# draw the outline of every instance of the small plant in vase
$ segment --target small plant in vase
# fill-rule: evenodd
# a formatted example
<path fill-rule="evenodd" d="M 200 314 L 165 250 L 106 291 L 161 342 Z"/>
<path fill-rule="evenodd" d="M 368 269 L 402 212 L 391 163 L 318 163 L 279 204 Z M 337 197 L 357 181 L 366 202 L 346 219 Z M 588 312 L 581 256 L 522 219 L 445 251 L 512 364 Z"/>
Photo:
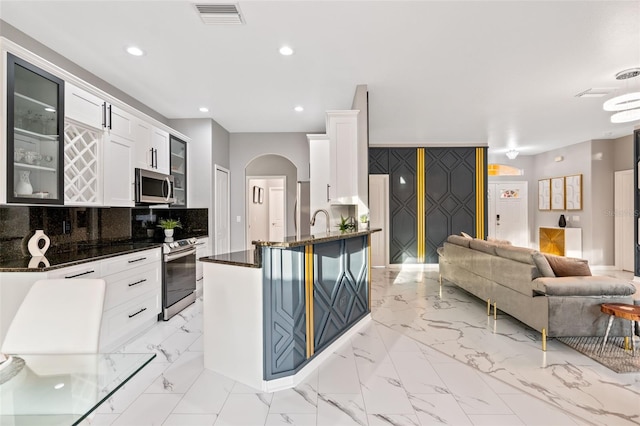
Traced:
<path fill-rule="evenodd" d="M 369 215 L 367 214 L 363 214 L 359 216 L 360 222 L 360 229 L 361 229 L 365 230 L 369 228 Z"/>
<path fill-rule="evenodd" d="M 341 221 L 338 227 L 341 232 L 345 232 L 352 231 L 356 230 L 356 226 L 355 222 L 352 217 L 350 217 L 344 218 L 341 214 Z"/>
<path fill-rule="evenodd" d="M 162 228 L 166 237 L 173 237 L 175 227 L 176 228 L 182 228 L 182 223 L 181 225 L 179 218 L 178 220 L 174 219 L 160 219 L 158 225 L 158 227 Z"/>

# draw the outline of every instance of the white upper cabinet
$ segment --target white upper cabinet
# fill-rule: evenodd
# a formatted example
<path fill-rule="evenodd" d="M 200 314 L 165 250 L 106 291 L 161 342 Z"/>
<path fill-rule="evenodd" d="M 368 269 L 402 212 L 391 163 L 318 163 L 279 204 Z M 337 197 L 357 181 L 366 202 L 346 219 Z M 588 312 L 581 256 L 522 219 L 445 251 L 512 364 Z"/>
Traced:
<path fill-rule="evenodd" d="M 115 135 L 130 140 L 134 140 L 136 129 L 136 117 L 119 107 L 111 104 L 107 104 L 106 109 L 107 121 L 107 125 L 110 135 Z"/>
<path fill-rule="evenodd" d="M 330 169 L 328 166 L 330 163 L 330 142 L 327 134 L 308 134 L 307 137 L 309 143 L 310 163 L 309 175 L 310 179 L 310 208 L 312 212 L 321 209 L 329 210 L 331 186 Z M 311 234 L 325 233 L 326 229 L 326 224 L 321 220 L 311 228 Z"/>
<path fill-rule="evenodd" d="M 343 111 L 326 111 L 326 127 L 329 140 L 329 168 L 330 188 L 329 192 L 330 204 L 358 204 L 358 167 L 359 162 L 358 155 L 358 116 L 359 110 L 347 110 Z"/>
<path fill-rule="evenodd" d="M 97 129 L 102 129 L 105 127 L 106 113 L 106 104 L 104 100 L 67 82 L 65 84 L 65 117 Z"/>
<path fill-rule="evenodd" d="M 104 153 L 104 204 L 107 206 L 114 206 L 131 207 L 135 205 L 134 198 L 134 186 L 135 182 L 134 169 L 134 143 L 131 141 L 112 134 L 106 141 Z"/>
<path fill-rule="evenodd" d="M 169 174 L 170 172 L 170 148 L 169 133 L 159 128 L 153 127 L 151 137 L 151 146 L 155 151 L 155 168 L 157 172 Z"/>
<path fill-rule="evenodd" d="M 155 171 L 162 173 L 169 174 L 169 133 L 156 127 L 145 121 L 139 120 L 136 125 L 135 148 L 135 167 Z"/>

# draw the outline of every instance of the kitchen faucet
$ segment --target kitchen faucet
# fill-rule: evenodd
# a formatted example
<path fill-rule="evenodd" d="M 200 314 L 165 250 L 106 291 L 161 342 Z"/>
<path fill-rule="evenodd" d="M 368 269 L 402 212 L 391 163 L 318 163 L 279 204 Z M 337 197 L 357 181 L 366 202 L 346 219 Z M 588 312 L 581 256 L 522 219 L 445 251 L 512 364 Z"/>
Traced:
<path fill-rule="evenodd" d="M 326 218 L 326 234 L 330 233 L 330 218 L 329 214 L 327 210 L 321 209 L 317 209 L 313 214 L 310 223 L 311 227 L 315 225 L 316 217 L 316 215 L 320 212 L 324 213 Z"/>

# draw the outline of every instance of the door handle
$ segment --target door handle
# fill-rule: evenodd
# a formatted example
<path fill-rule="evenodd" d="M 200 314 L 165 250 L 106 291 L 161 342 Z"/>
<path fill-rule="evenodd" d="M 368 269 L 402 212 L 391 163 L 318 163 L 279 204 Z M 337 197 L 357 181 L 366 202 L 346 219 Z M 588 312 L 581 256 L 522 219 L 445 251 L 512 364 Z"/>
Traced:
<path fill-rule="evenodd" d="M 103 102 L 102 107 L 102 125 L 103 129 L 106 128 L 107 123 L 106 122 L 106 109 L 107 107 L 106 102 Z"/>
<path fill-rule="evenodd" d="M 109 123 L 108 128 L 111 129 L 112 129 L 112 106 L 110 105 L 108 106 L 109 116 Z"/>

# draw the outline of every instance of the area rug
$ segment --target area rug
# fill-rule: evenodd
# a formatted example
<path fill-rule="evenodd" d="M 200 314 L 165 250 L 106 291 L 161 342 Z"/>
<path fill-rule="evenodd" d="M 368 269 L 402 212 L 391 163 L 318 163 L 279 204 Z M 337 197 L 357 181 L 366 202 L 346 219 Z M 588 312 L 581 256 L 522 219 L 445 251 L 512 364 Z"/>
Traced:
<path fill-rule="evenodd" d="M 635 356 L 632 355 L 632 350 L 624 350 L 624 337 L 610 337 L 607 342 L 604 352 L 600 353 L 603 341 L 603 337 L 561 337 L 556 339 L 572 348 L 596 361 L 610 369 L 618 373 L 629 373 L 640 372 L 640 346 L 636 340 L 636 347 Z"/>

